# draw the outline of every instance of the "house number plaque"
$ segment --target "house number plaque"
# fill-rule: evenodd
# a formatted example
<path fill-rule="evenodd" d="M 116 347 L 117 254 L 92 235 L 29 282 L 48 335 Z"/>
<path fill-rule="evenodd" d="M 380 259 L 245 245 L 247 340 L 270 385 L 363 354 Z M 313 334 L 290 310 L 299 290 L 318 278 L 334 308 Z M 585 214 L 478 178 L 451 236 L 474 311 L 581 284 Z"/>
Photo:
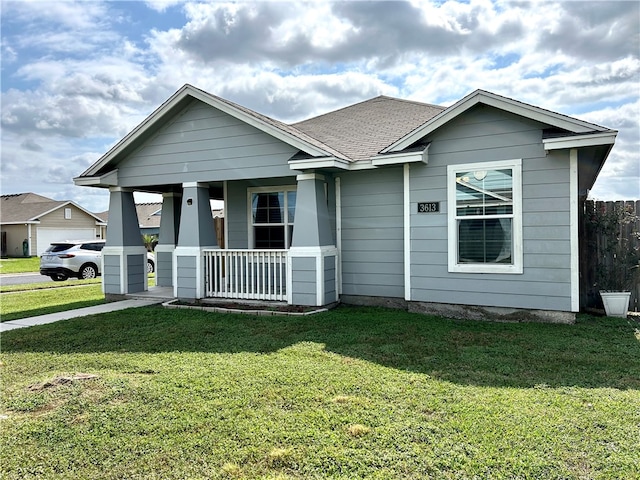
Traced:
<path fill-rule="evenodd" d="M 420 213 L 435 213 L 440 212 L 440 202 L 418 202 L 417 207 L 417 212 Z"/>

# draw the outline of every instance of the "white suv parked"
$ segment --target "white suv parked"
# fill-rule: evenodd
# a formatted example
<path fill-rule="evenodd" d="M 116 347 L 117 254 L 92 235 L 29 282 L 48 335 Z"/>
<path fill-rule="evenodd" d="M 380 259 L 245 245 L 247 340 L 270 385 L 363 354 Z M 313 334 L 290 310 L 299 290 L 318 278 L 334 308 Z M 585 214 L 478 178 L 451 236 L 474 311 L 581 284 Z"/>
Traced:
<path fill-rule="evenodd" d="M 101 275 L 101 252 L 105 244 L 105 240 L 88 240 L 86 241 L 72 241 L 54 242 L 43 254 L 40 260 L 40 274 L 48 276 L 55 281 L 63 281 L 71 277 L 76 277 L 80 279 L 91 279 Z M 147 272 L 152 273 L 155 269 L 155 258 L 152 253 L 147 253 Z"/>

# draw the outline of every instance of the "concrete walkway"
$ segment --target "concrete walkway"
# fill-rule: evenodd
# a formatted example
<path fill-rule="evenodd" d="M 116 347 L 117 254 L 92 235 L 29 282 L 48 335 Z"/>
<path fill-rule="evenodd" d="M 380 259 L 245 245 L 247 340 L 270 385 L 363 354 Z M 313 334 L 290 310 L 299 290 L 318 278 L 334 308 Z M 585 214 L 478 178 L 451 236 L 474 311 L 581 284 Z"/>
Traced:
<path fill-rule="evenodd" d="M 161 303 L 167 299 L 155 298 L 151 298 L 145 299 L 136 298 L 107 303 L 95 306 L 82 308 L 44 315 L 14 320 L 0 323 L 0 332 L 33 326 L 46 324 L 73 318 L 133 308 L 147 306 Z"/>

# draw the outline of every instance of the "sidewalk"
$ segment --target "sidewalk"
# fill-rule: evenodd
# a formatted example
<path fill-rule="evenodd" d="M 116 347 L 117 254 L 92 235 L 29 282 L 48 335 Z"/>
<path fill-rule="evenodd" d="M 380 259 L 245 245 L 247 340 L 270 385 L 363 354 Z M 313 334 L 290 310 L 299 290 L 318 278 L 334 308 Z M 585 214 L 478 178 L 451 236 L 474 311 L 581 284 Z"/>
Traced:
<path fill-rule="evenodd" d="M 147 306 L 162 303 L 166 299 L 154 298 L 147 299 L 130 299 L 107 303 L 100 305 L 44 315 L 14 320 L 0 323 L 0 332 L 4 332 L 20 328 L 51 323 L 62 320 L 97 314 L 110 312 L 132 308 Z"/>

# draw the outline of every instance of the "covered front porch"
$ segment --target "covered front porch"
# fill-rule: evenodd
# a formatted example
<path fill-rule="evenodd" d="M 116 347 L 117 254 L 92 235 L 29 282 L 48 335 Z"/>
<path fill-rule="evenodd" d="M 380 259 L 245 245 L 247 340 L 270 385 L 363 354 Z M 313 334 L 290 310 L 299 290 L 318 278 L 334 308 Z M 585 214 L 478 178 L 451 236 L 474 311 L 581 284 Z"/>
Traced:
<path fill-rule="evenodd" d="M 333 219 L 328 209 L 326 176 L 315 173 L 307 173 L 284 179 L 212 183 L 208 182 L 186 182 L 182 184 L 164 186 L 158 243 L 156 247 L 156 284 L 147 294 L 159 292 L 186 301 L 218 299 L 285 302 L 290 305 L 321 306 L 338 301 L 337 275 L 338 269 L 338 254 L 332 230 Z M 144 295 L 148 288 L 143 268 L 146 252 L 140 236 L 132 188 L 111 187 L 106 246 L 103 251 L 103 289 L 106 296 Z M 212 199 L 225 201 L 225 236 L 217 235 L 210 205 Z M 151 187 L 138 187 L 137 191 L 152 191 Z"/>

